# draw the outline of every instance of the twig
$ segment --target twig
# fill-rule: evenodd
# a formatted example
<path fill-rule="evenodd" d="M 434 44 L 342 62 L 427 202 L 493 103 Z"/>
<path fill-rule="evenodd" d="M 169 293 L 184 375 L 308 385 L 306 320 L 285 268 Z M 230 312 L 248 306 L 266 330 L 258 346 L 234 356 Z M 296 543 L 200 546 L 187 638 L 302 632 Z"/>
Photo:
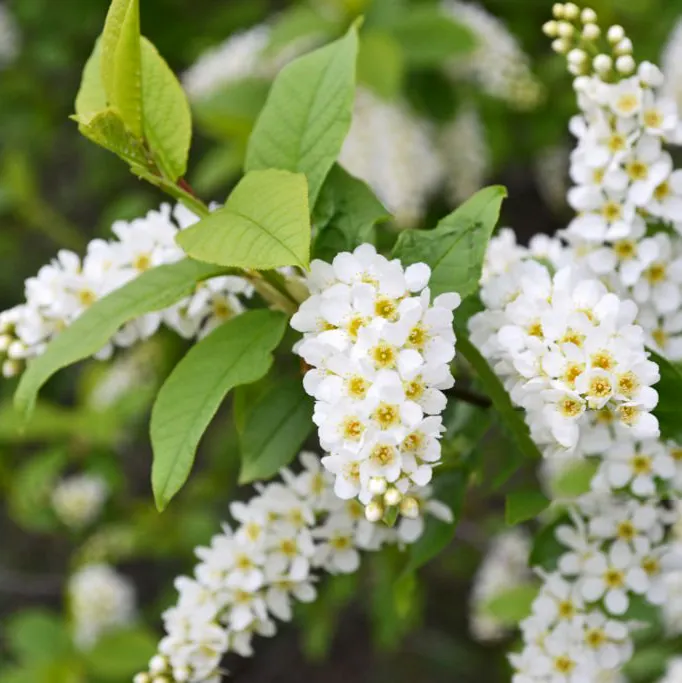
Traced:
<path fill-rule="evenodd" d="M 454 397 L 481 408 L 488 408 L 492 406 L 492 401 L 487 397 L 477 393 L 459 385 L 455 385 L 452 389 L 448 390 L 446 393 Z"/>
<path fill-rule="evenodd" d="M 63 586 L 63 576 L 49 574 L 45 575 L 35 575 L 25 574 L 11 570 L 0 568 L 0 592 L 26 596 L 55 596 L 61 594 Z"/>

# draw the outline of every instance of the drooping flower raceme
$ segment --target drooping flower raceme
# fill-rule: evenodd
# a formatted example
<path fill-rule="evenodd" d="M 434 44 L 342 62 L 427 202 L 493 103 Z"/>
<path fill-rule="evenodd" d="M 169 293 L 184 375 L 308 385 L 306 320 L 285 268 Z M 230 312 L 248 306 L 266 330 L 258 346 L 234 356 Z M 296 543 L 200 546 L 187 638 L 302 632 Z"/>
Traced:
<path fill-rule="evenodd" d="M 136 600 L 134 586 L 130 580 L 106 564 L 94 564 L 83 567 L 70 577 L 68 588 L 69 603 L 74 626 L 74 640 L 80 648 L 91 648 L 103 634 L 113 629 L 128 625 L 133 621 L 136 615 Z"/>
<path fill-rule="evenodd" d="M 41 354 L 52 337 L 69 325 L 93 303 L 153 267 L 177 262 L 185 256 L 174 240 L 178 231 L 196 222 L 198 218 L 183 206 L 162 205 L 158 211 L 150 211 L 145 217 L 128 222 L 118 221 L 111 227 L 117 239 L 107 241 L 95 238 L 88 246 L 86 254 L 82 259 L 73 252 L 61 250 L 54 261 L 40 269 L 37 276 L 27 279 L 25 287 L 26 303 L 0 313 L 0 354 L 7 354 L 2 369 L 6 377 L 20 372 L 24 361 Z M 220 323 L 244 310 L 242 298 L 252 296 L 252 287 L 246 280 L 237 276 L 220 276 L 201 283 L 193 295 L 162 311 L 148 314 L 125 325 L 96 356 L 104 358 L 110 355 L 114 347 L 127 347 L 152 336 L 163 323 L 185 338 L 202 337 Z"/>
<path fill-rule="evenodd" d="M 222 533 L 213 538 L 209 547 L 196 550 L 200 559 L 193 576 L 176 579 L 178 603 L 164 614 L 166 635 L 159 645 L 159 653 L 149 662 L 149 671 L 135 676 L 135 683 L 148 683 L 158 680 L 181 683 L 216 683 L 221 680 L 219 668 L 221 658 L 227 651 L 250 657 L 254 635 L 272 636 L 276 630 L 276 620 L 290 621 L 295 601 L 310 602 L 316 598 L 315 582 L 318 572 L 351 573 L 358 569 L 361 550 L 373 551 L 392 543 L 411 543 L 421 535 L 424 514 L 428 512 L 444 519 L 452 518 L 448 506 L 431 499 L 428 487 L 420 490 L 416 519 L 403 519 L 395 528 L 371 524 L 365 520 L 362 507 L 356 500 L 342 501 L 332 491 L 333 477 L 322 468 L 318 456 L 303 452 L 300 457 L 302 468 L 297 475 L 287 469 L 281 472 L 282 481 L 259 486 L 257 495 L 245 503 L 233 503 L 230 509 L 236 524 L 235 528 L 225 525 Z"/>
<path fill-rule="evenodd" d="M 105 481 L 97 475 L 81 474 L 62 479 L 55 487 L 52 493 L 52 506 L 57 516 L 65 525 L 76 530 L 81 529 L 92 523 L 100 514 L 107 497 L 108 489 Z"/>
<path fill-rule="evenodd" d="M 410 488 L 424 486 L 431 480 L 433 466 L 440 461 L 441 414 L 447 403 L 443 392 L 454 384 L 449 365 L 456 354 L 452 312 L 460 303 L 458 294 L 443 294 L 431 301 L 428 285 L 431 270 L 423 263 L 404 268 L 398 260 L 390 261 L 378 254 L 373 246 L 365 244 L 353 251 L 338 254 L 331 264 L 314 260 L 308 282 L 312 293 L 292 318 L 291 325 L 305 335 L 296 350 L 311 368 L 304 377 L 304 389 L 316 399 L 314 416 L 322 447 L 329 453 L 321 462 L 335 477 L 335 494 L 344 499 L 358 498 L 366 507 L 367 519 L 379 521 L 387 509 L 398 508 L 406 518 L 418 514 Z"/>
<path fill-rule="evenodd" d="M 525 408 L 532 437 L 549 455 L 574 450 L 578 445 L 582 426 L 593 412 L 608 413 L 620 428 L 631 431 L 636 438 L 654 438 L 658 436 L 658 422 L 651 412 L 659 399 L 652 385 L 659 379 L 658 366 L 647 358 L 642 329 L 633 324 L 638 309 L 632 302 L 621 300 L 597 280 L 586 277 L 578 270 L 566 266 L 552 276 L 546 266 L 534 261 L 519 261 L 505 273 L 489 279 L 482 287 L 481 298 L 488 309 L 469 320 L 472 339 L 502 378 L 514 402 Z"/>

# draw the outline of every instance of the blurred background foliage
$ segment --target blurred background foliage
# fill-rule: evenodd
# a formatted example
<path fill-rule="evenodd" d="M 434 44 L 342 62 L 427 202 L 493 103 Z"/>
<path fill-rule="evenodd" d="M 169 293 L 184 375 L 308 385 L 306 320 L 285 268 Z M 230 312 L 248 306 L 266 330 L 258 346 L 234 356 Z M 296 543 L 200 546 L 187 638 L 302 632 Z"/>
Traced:
<path fill-rule="evenodd" d="M 28 429 L 19 432 L 11 406 L 12 380 L 0 383 L 0 683 L 101 683 L 126 681 L 147 662 L 159 634 L 159 612 L 173 601 L 172 577 L 191 569 L 193 548 L 215 533 L 231 499 L 249 494 L 236 489 L 238 436 L 232 420 L 216 420 L 203 444 L 200 466 L 176 501 L 161 516 L 155 511 L 149 486 L 150 452 L 146 427 L 153 393 L 186 346 L 171 334 L 163 334 L 106 364 L 89 363 L 52 381 Z M 491 533 L 502 526 L 503 486 L 517 465 L 497 439 L 455 430 L 462 419 L 457 405 L 448 414 L 452 455 L 477 451 L 476 488 L 469 494 L 454 544 L 417 575 L 404 575 L 401 557 L 387 552 L 368 558 L 358 575 L 324 580 L 318 602 L 299 608 L 299 620 L 270 641 L 258 643 L 257 657 L 227 663 L 238 680 L 252 682 L 338 681 L 379 682 L 504 681 L 510 678 L 504 655 L 511 641 L 492 646 L 479 645 L 469 636 L 467 602 L 472 579 Z M 0 308 L 7 308 L 23 300 L 23 282 L 64 247 L 81 252 L 92 237 L 107 237 L 113 220 L 138 217 L 164 200 L 158 191 L 133 177 L 119 160 L 82 138 L 70 118 L 83 66 L 103 25 L 108 0 L 4 0 L 22 39 L 17 58 L 0 69 Z M 428 0 L 312 0 L 298 3 L 279 0 L 141 0 L 142 28 L 177 73 L 186 70 L 203 52 L 238 31 L 275 17 L 283 37 L 312 11 L 329 19 L 329 38 L 341 33 L 358 14 L 366 15 L 360 81 L 383 99 L 403 97 L 432 121 L 448 120 L 473 97 L 484 121 L 492 161 L 487 180 L 509 186 L 502 223 L 513 225 L 522 238 L 560 228 L 568 209 L 544 193 L 538 163 L 548 151 L 568 149 L 567 124 L 576 107 L 563 59 L 552 53 L 540 28 L 551 10 L 550 0 L 486 0 L 486 9 L 504 21 L 529 56 L 531 68 L 545 92 L 536 109 L 521 111 L 443 76 L 431 61 L 403 55 L 400 37 L 390 35 L 391 18 L 433 3 Z M 110 561 L 135 580 L 142 613 L 135 627 L 109 635 L 88 651 L 78 650 L 71 641 L 65 585 L 71 572 L 84 563 Z M 258 109 L 246 101 L 236 120 L 225 113 L 225 102 L 215 101 L 195 111 L 196 127 L 188 178 L 209 199 L 222 199 L 238 171 L 242 146 Z M 605 24 L 622 23 L 633 39 L 638 57 L 656 61 L 682 6 L 670 0 L 596 0 L 591 3 Z M 75 532 L 58 520 L 50 501 L 55 482 L 72 472 L 98 474 L 111 492 L 98 522 Z M 633 680 L 648 680 L 663 656 L 659 653 L 653 659 Z M 423 219 L 427 225 L 448 206 L 441 196 Z"/>

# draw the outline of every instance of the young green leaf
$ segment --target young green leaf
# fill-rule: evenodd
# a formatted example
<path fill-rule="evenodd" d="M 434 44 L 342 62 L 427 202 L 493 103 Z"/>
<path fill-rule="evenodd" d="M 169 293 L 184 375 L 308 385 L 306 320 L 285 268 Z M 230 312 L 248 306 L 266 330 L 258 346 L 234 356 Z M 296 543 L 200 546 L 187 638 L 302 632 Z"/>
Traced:
<path fill-rule="evenodd" d="M 246 417 L 245 427 L 240 437 L 242 461 L 239 479 L 240 484 L 269 479 L 293 460 L 313 428 L 312 415 L 312 401 L 303 389 L 299 378 L 288 377 L 279 381 L 256 403 Z"/>
<path fill-rule="evenodd" d="M 190 107 L 185 93 L 174 74 L 154 46 L 145 38 L 141 38 L 141 71 L 142 93 L 143 133 L 157 165 L 169 179 L 175 180 L 185 174 L 192 133 Z"/>
<path fill-rule="evenodd" d="M 102 80 L 101 63 L 101 53 L 102 39 L 98 38 L 92 53 L 85 65 L 80 86 L 75 102 L 75 111 L 77 116 L 85 120 L 91 119 L 96 114 L 107 108 L 107 98 Z"/>
<path fill-rule="evenodd" d="M 394 37 L 401 46 L 407 61 L 414 66 L 440 66 L 444 60 L 468 53 L 476 47 L 476 38 L 468 28 L 446 15 L 437 5 L 412 7 L 408 12 L 401 13 L 398 20 L 390 27 Z"/>
<path fill-rule="evenodd" d="M 405 67 L 403 54 L 400 43 L 389 32 L 375 31 L 365 31 L 361 37 L 357 67 L 357 74 L 358 82 L 367 86 L 380 97 L 389 100 L 395 99 L 399 94 L 401 89 Z"/>
<path fill-rule="evenodd" d="M 515 409 L 507 392 L 485 359 L 470 341 L 463 330 L 457 330 L 457 350 L 468 362 L 479 378 L 499 415 L 502 422 L 511 434 L 516 444 L 525 457 L 535 460 L 540 460 L 541 455 L 537 447 L 530 437 L 528 428 L 523 418 L 523 413 Z"/>
<path fill-rule="evenodd" d="M 281 170 L 270 169 L 263 171 L 252 171 L 245 176 L 234 189 L 224 206 L 194 225 L 178 234 L 177 241 L 187 254 L 199 260 L 222 265 L 262 270 L 291 265 L 307 267 L 309 261 L 310 239 L 310 223 L 305 176 Z"/>
<path fill-rule="evenodd" d="M 440 221 L 434 230 L 411 230 L 403 232 L 397 242 L 393 255 L 407 265 L 417 262 L 424 262 L 431 266 L 432 272 L 430 283 L 431 292 L 435 296 L 445 292 L 458 292 L 463 298 L 471 294 L 478 288 L 487 245 L 498 219 L 502 202 L 506 195 L 506 188 L 499 186 L 492 186 L 479 191 L 452 213 Z"/>
<path fill-rule="evenodd" d="M 44 353 L 28 363 L 15 394 L 15 406 L 27 418 L 33 409 L 38 392 L 48 379 L 59 370 L 88 357 L 100 350 L 123 324 L 144 314 L 164 309 L 192 293 L 197 283 L 225 273 L 225 269 L 186 259 L 176 263 L 157 267 L 142 274 L 134 280 L 92 304 L 84 313 L 50 342 Z"/>
<path fill-rule="evenodd" d="M 356 63 L 358 48 L 357 30 L 354 24 L 343 38 L 294 60 L 282 70 L 275 80 L 265 105 L 256 123 L 249 142 L 245 165 L 245 171 L 276 168 L 303 173 L 307 176 L 310 206 L 314 206 L 318 193 L 327 174 L 337 158 L 350 127 L 354 96 Z"/>
<path fill-rule="evenodd" d="M 496 594 L 482 606 L 483 612 L 504 624 L 511 626 L 515 625 L 529 615 L 531 611 L 531 606 L 538 593 L 538 586 L 531 584 L 522 584 L 502 591 Z"/>
<path fill-rule="evenodd" d="M 547 509 L 551 502 L 540 490 L 527 490 L 525 491 L 516 491 L 507 495 L 505 507 L 505 520 L 508 525 L 513 526 L 537 517 L 542 512 Z"/>
<path fill-rule="evenodd" d="M 109 105 L 119 114 L 125 125 L 135 137 L 141 138 L 143 133 L 142 118 L 141 73 L 140 27 L 139 16 L 139 0 L 112 0 L 101 38 L 101 67 L 102 81 Z"/>
<path fill-rule="evenodd" d="M 313 213 L 313 221 L 317 227 L 318 234 L 314 244 L 314 257 L 331 261 L 334 255 L 342 251 L 350 251 L 360 244 L 373 241 L 372 236 L 375 224 L 390 217 L 388 212 L 364 182 L 352 176 L 339 165 L 334 165 L 322 188 Z"/>
<path fill-rule="evenodd" d="M 264 52 L 265 56 L 275 58 L 284 51 L 291 48 L 293 44 L 302 41 L 308 46 L 324 41 L 327 36 L 336 31 L 336 21 L 326 16 L 324 12 L 305 5 L 296 5 L 279 12 L 272 22 L 272 27 L 268 44 Z"/>
<path fill-rule="evenodd" d="M 94 678 L 111 683 L 117 683 L 124 680 L 130 680 L 139 670 L 141 662 L 148 661 L 157 649 L 154 635 L 145 629 L 138 627 L 134 628 L 118 629 L 103 634 L 92 647 L 85 652 L 85 662 L 89 672 Z"/>
<path fill-rule="evenodd" d="M 536 534 L 529 559 L 529 565 L 532 567 L 540 567 L 547 571 L 553 571 L 556 567 L 559 559 L 565 552 L 565 547 L 556 537 L 556 531 L 558 527 L 571 523 L 568 514 L 562 514 L 550 523 L 542 528 L 539 533 Z"/>
<path fill-rule="evenodd" d="M 553 499 L 574 499 L 586 493 L 590 490 L 591 482 L 597 471 L 599 462 L 597 458 L 591 459 L 580 460 L 562 469 L 556 476 L 552 477 L 550 485 Z"/>
<path fill-rule="evenodd" d="M 682 374 L 672 363 L 652 349 L 648 349 L 651 360 L 657 363 L 660 373 L 660 380 L 654 387 L 659 395 L 659 401 L 653 413 L 658 419 L 661 436 L 666 439 L 671 439 L 682 445 L 682 409 L 680 405 L 680 396 L 682 396 Z"/>
<path fill-rule="evenodd" d="M 253 382 L 261 378 L 269 369 L 273 359 L 272 352 L 279 343 L 286 327 L 286 318 L 283 314 L 267 310 L 255 310 L 241 314 L 225 323 L 191 348 L 174 369 L 161 388 L 152 411 L 150 430 L 154 456 L 152 472 L 152 486 L 157 507 L 162 510 L 182 486 L 189 475 L 200 439 L 228 392 L 236 386 Z"/>
<path fill-rule="evenodd" d="M 63 624 L 56 614 L 44 609 L 36 607 L 17 612 L 10 617 L 3 626 L 3 630 L 7 647 L 16 659 L 25 663 L 37 663 L 48 662 L 58 657 L 70 654 L 74 650 L 68 634 L 64 629 Z"/>

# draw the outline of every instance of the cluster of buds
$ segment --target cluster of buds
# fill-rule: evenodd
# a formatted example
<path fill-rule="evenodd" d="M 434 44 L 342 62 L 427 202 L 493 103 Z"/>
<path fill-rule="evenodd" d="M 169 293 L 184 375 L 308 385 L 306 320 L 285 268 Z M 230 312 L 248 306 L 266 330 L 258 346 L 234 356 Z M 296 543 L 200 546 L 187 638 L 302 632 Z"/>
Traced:
<path fill-rule="evenodd" d="M 573 3 L 555 3 L 553 7 L 553 19 L 544 24 L 543 31 L 548 37 L 553 38 L 552 47 L 554 51 L 567 57 L 570 72 L 576 76 L 587 75 L 595 72 L 603 78 L 632 75 L 636 67 L 632 54 L 632 42 L 626 35 L 622 25 L 613 25 L 606 31 L 605 40 L 600 40 L 602 32 L 597 22 L 597 14 L 592 8 L 581 9 Z"/>

